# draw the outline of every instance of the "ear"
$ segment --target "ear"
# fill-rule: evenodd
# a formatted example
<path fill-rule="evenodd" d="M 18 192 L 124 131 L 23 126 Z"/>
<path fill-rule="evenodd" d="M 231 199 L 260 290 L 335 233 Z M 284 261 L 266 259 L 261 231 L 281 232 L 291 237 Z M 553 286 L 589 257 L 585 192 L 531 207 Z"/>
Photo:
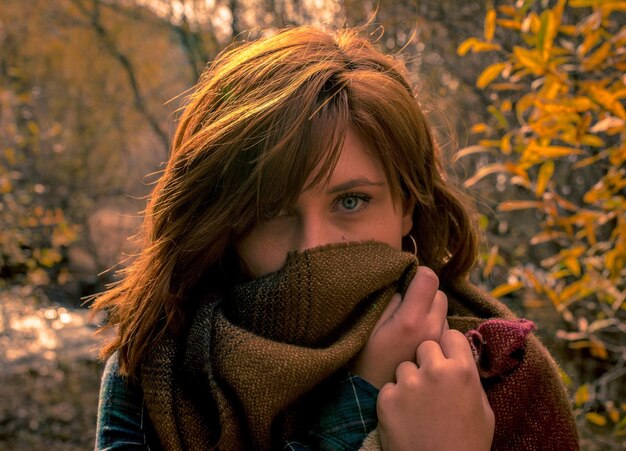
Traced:
<path fill-rule="evenodd" d="M 407 236 L 410 232 L 413 226 L 413 216 L 415 205 L 415 200 L 412 196 L 404 202 L 403 209 L 402 232 L 403 237 Z"/>

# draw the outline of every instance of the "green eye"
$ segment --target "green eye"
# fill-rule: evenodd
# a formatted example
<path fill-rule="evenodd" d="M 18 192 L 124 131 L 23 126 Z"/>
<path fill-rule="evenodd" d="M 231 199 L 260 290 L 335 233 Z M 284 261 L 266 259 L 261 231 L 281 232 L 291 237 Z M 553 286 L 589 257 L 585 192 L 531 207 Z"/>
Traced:
<path fill-rule="evenodd" d="M 356 213 L 361 211 L 367 208 L 372 198 L 368 195 L 364 194 L 350 193 L 346 193 L 338 198 L 335 202 L 334 210 L 339 211 L 346 213 Z"/>
<path fill-rule="evenodd" d="M 359 201 L 361 201 L 362 200 L 355 196 L 352 196 L 348 197 L 344 197 L 341 201 L 342 207 L 347 210 L 352 210 L 356 209 L 359 205 Z"/>

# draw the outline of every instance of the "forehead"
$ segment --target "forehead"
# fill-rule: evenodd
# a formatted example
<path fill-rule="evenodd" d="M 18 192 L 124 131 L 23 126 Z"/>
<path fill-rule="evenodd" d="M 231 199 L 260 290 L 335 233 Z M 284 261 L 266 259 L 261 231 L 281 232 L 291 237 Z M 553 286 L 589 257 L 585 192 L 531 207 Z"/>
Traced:
<path fill-rule="evenodd" d="M 386 176 L 383 165 L 380 159 L 372 150 L 368 143 L 352 130 L 348 129 L 345 134 L 345 137 L 336 157 L 335 165 L 324 167 L 324 161 L 321 161 L 309 176 L 305 185 L 305 190 L 314 189 L 321 186 L 331 188 L 336 185 L 352 181 L 374 182 L 377 183 L 386 182 Z M 328 158 L 332 158 L 329 154 Z M 325 169 L 326 173 L 322 173 Z"/>

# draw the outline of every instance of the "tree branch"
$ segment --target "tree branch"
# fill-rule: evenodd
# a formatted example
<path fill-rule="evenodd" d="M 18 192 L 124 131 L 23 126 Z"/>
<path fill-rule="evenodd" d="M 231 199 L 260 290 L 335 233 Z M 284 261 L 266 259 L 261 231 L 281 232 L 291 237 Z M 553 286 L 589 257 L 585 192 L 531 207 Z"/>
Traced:
<path fill-rule="evenodd" d="M 147 108 L 139 86 L 134 67 L 129 58 L 121 52 L 105 28 L 101 21 L 99 8 L 100 0 L 92 0 L 93 8 L 90 12 L 80 0 L 72 0 L 79 10 L 88 18 L 97 36 L 105 48 L 119 63 L 126 74 L 133 96 L 135 107 L 139 112 L 147 121 L 151 129 L 156 135 L 167 153 L 169 148 L 169 138 L 167 134 L 161 127 L 156 117 Z"/>

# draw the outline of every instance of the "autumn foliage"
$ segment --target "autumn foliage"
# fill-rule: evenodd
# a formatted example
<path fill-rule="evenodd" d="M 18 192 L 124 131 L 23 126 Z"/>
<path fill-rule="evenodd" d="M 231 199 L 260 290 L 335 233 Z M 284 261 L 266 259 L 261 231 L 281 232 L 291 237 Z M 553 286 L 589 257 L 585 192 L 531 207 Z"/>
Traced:
<path fill-rule="evenodd" d="M 509 267 L 507 280 L 492 291 L 496 297 L 526 290 L 528 297 L 548 301 L 560 315 L 563 326 L 556 334 L 584 359 L 595 360 L 603 371 L 585 376 L 574 389 L 574 403 L 581 420 L 609 429 L 619 436 L 626 434 L 626 405 L 623 401 L 626 372 L 626 142 L 626 110 L 623 105 L 626 94 L 626 28 L 625 24 L 626 1 L 592 0 L 559 0 L 546 8 L 528 0 L 499 6 L 486 12 L 483 37 L 471 37 L 458 46 L 458 54 L 479 53 L 491 62 L 476 79 L 476 86 L 490 93 L 489 120 L 471 127 L 477 143 L 460 151 L 459 158 L 481 158 L 482 163 L 466 182 L 466 186 L 478 186 L 491 180 L 493 173 L 507 181 L 507 196 L 498 200 L 496 208 L 500 217 L 527 211 L 528 222 L 536 224 L 528 243 L 541 258 L 537 262 L 528 261 L 528 255 L 501 255 L 501 248 L 493 246 L 485 254 L 481 273 L 486 277 L 498 266 Z"/>

